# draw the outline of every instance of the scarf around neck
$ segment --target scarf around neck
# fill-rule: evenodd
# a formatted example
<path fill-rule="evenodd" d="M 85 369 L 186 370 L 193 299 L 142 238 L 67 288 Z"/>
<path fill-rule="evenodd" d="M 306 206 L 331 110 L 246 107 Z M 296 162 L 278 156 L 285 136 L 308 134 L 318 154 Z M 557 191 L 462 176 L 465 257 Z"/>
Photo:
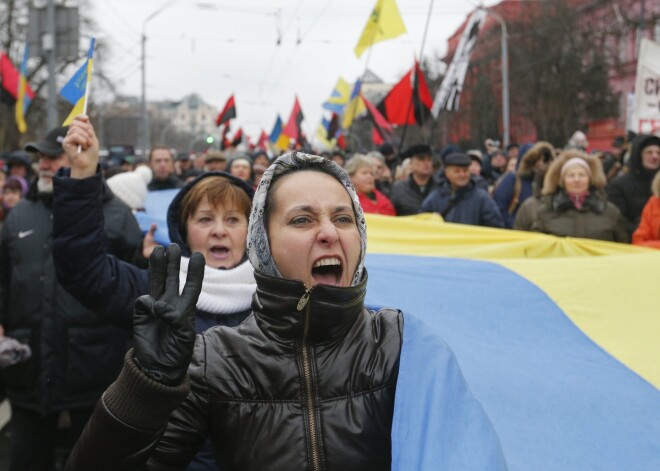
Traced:
<path fill-rule="evenodd" d="M 196 307 L 200 310 L 213 314 L 231 314 L 247 310 L 251 307 L 252 296 L 256 289 L 256 282 L 254 276 L 254 269 L 246 259 L 237 266 L 226 270 L 213 268 L 205 265 L 204 277 L 201 292 Z M 187 277 L 189 262 L 189 258 L 181 256 L 180 269 L 180 292 L 182 291 Z"/>

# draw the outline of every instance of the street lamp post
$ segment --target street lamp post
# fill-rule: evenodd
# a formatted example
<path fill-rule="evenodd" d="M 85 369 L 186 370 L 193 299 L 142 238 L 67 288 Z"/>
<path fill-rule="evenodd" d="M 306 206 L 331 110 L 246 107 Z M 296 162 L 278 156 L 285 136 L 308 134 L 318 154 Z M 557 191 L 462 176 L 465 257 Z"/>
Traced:
<path fill-rule="evenodd" d="M 140 144 L 144 154 L 150 146 L 150 134 L 146 100 L 146 27 L 147 23 L 160 13 L 180 0 L 166 0 L 158 9 L 153 12 L 143 21 L 141 39 L 141 121 Z"/>
<path fill-rule="evenodd" d="M 509 143 L 510 135 L 509 93 L 508 62 L 508 36 L 506 24 L 504 20 L 501 16 L 486 8 L 480 8 L 497 21 L 498 21 L 501 27 L 501 60 L 502 92 L 502 109 L 503 131 L 503 147 L 505 150 Z"/>

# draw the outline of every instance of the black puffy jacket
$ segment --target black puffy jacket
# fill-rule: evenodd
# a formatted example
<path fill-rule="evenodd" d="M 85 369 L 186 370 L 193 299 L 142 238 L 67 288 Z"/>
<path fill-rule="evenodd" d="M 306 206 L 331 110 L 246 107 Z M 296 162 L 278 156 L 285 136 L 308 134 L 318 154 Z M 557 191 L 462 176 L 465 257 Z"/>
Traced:
<path fill-rule="evenodd" d="M 183 469 L 206 436 L 210 436 L 216 458 L 222 470 L 389 470 L 391 458 L 391 431 L 395 391 L 402 340 L 402 313 L 394 310 L 369 311 L 364 308 L 366 278 L 356 287 L 340 288 L 321 285 L 307 291 L 302 283 L 257 274 L 257 288 L 253 301 L 253 313 L 239 327 L 212 327 L 197 338 L 193 361 L 189 369 L 190 391 L 185 385 L 169 388 L 153 382 L 140 373 L 129 355 L 119 378 L 105 393 L 67 463 L 66 470 L 141 469 L 148 460 L 147 469 L 160 470 Z"/>
<path fill-rule="evenodd" d="M 651 144 L 659 145 L 660 138 L 655 136 L 642 134 L 637 136 L 632 143 L 630 160 L 628 164 L 630 171 L 613 179 L 606 187 L 608 200 L 617 206 L 625 219 L 626 229 L 630 238 L 639 224 L 643 208 L 652 194 L 651 183 L 657 171 L 644 168 L 642 160 L 642 149 Z"/>
<path fill-rule="evenodd" d="M 43 414 L 71 408 L 92 407 L 120 370 L 126 347 L 126 333 L 104 323 L 78 302 L 58 283 L 52 253 L 52 200 L 48 197 L 39 196 L 33 184 L 26 198 L 12 210 L 3 226 L 0 248 L 0 321 L 7 335 L 31 346 L 32 356 L 29 360 L 2 370 L 8 396 L 13 406 L 37 411 Z M 101 196 L 108 235 L 109 251 L 128 259 L 134 256 L 142 239 L 142 233 L 128 206 L 119 200 L 105 186 L 105 193 Z"/>

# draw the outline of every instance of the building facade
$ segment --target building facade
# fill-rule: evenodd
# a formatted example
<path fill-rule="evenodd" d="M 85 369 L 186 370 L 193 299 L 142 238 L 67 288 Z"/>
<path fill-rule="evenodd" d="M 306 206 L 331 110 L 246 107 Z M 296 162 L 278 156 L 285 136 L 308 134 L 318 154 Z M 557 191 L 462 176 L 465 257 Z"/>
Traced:
<path fill-rule="evenodd" d="M 627 125 L 631 110 L 631 97 L 634 92 L 639 41 L 642 36 L 660 42 L 660 2 L 644 0 L 569 0 L 572 9 L 578 13 L 579 20 L 577 24 L 579 32 L 604 52 L 607 70 L 607 82 L 616 99 L 615 113 L 610 116 L 593 119 L 588 116 L 582 126 L 588 136 L 591 149 L 609 150 L 614 137 L 626 135 Z M 502 86 L 499 48 L 501 31 L 498 21 L 489 15 L 481 30 L 473 53 L 461 96 L 459 112 L 446 114 L 441 131 L 443 142 L 474 141 L 478 133 L 480 139 L 501 136 L 502 130 L 501 106 Z M 516 89 L 510 91 L 510 142 L 528 142 L 546 138 L 543 132 L 536 127 L 515 102 Z M 489 8 L 509 25 L 520 24 L 521 18 L 531 18 L 537 14 L 541 3 L 517 0 L 506 0 Z M 522 38 L 514 28 L 509 28 L 509 74 L 533 73 L 533 67 L 515 63 L 515 57 L 511 52 Z M 448 40 L 448 51 L 444 61 L 450 62 L 461 38 L 468 18 Z M 494 100 L 488 107 L 483 101 L 484 94 L 478 95 L 480 88 L 487 87 Z M 567 138 L 573 130 L 566 130 Z M 554 41 L 550 34 L 548 42 Z M 491 124 L 496 121 L 496 130 Z"/>

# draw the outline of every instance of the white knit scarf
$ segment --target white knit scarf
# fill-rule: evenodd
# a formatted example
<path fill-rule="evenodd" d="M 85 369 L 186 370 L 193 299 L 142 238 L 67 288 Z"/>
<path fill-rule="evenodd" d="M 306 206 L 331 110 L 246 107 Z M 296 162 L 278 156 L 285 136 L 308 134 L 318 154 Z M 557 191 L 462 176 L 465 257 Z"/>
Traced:
<path fill-rule="evenodd" d="M 246 310 L 251 307 L 252 296 L 256 289 L 256 282 L 254 276 L 254 269 L 248 260 L 233 268 L 224 270 L 212 268 L 206 265 L 201 293 L 197 303 L 197 309 L 214 314 L 230 314 Z M 180 273 L 180 291 L 183 290 L 188 270 L 189 258 L 181 256 Z"/>

